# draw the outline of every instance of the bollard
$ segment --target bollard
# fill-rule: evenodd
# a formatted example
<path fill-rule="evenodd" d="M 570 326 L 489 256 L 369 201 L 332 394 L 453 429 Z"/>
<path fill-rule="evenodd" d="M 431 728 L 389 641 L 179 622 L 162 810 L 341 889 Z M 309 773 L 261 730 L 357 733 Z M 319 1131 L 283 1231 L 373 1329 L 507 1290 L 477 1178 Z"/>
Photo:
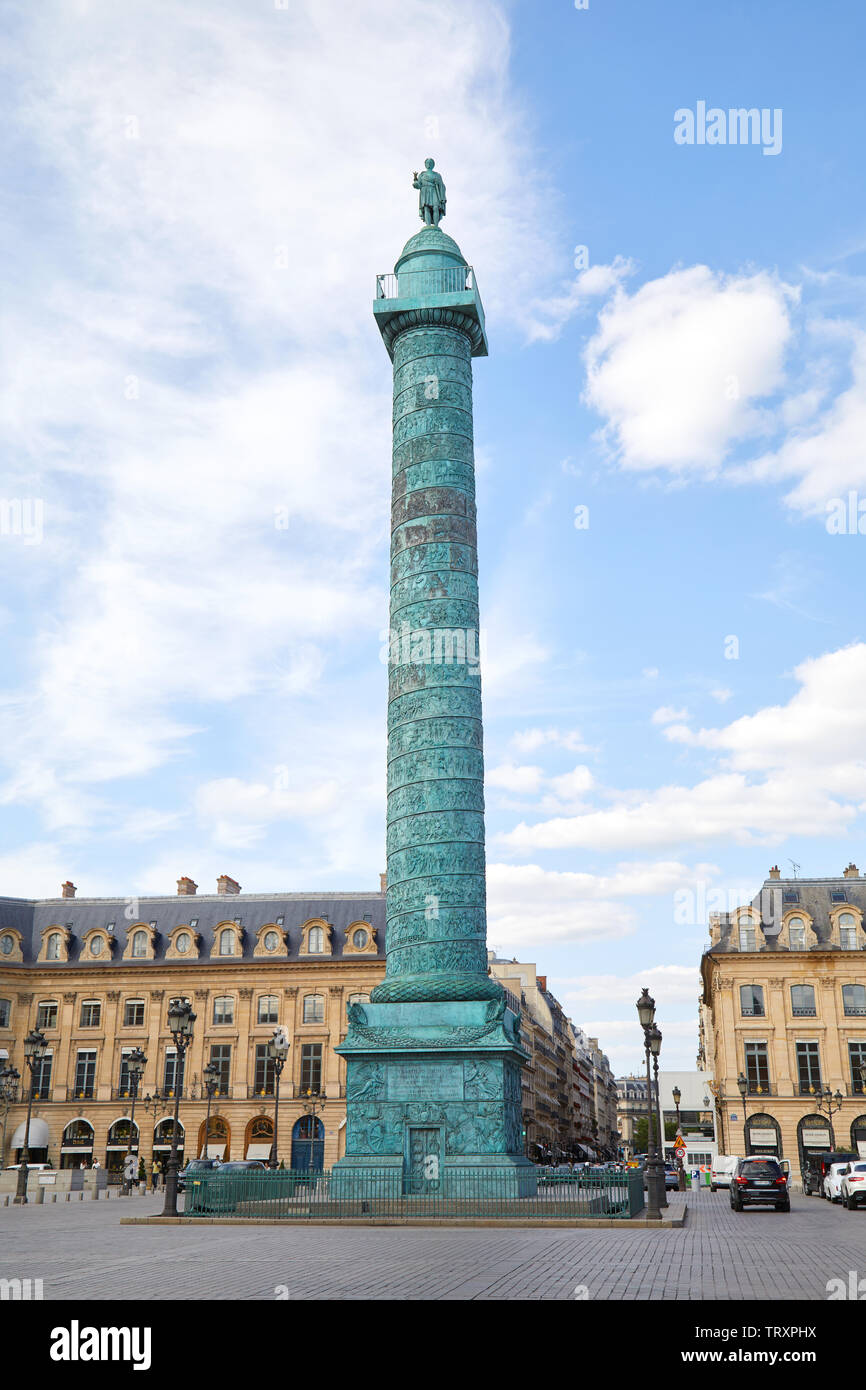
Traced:
<path fill-rule="evenodd" d="M 78 1194 L 80 1199 L 78 1200 L 83 1201 L 84 1197 L 84 1193 L 82 1189 Z"/>
<path fill-rule="evenodd" d="M 56 1192 L 52 1192 L 51 1195 L 51 1202 L 56 1204 L 57 1196 Z"/>
<path fill-rule="evenodd" d="M 40 1186 L 37 1190 L 32 1200 L 37 1204 L 44 1204 L 45 1190 L 43 1186 Z"/>

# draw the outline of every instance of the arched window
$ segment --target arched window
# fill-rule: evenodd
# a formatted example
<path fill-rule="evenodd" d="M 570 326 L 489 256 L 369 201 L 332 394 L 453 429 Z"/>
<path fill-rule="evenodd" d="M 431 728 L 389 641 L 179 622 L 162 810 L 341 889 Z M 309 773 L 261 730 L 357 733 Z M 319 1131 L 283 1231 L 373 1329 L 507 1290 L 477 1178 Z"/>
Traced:
<path fill-rule="evenodd" d="M 256 1116 L 250 1122 L 247 1128 L 245 1147 L 245 1158 L 262 1160 L 267 1162 L 270 1158 L 273 1141 L 273 1121 L 265 1116 Z"/>
<path fill-rule="evenodd" d="M 321 927 L 315 926 L 309 929 L 307 947 L 308 953 L 322 953 L 324 950 L 324 932 Z"/>
<path fill-rule="evenodd" d="M 206 1137 L 205 1134 L 205 1120 L 201 1123 L 199 1133 L 199 1155 L 204 1157 L 218 1158 L 222 1160 L 228 1159 L 230 1155 L 230 1129 L 228 1123 L 222 1116 L 214 1115 L 210 1119 Z"/>
<path fill-rule="evenodd" d="M 233 1024 L 234 1020 L 234 1000 L 232 996 L 222 996 L 214 998 L 213 1013 L 213 1025 Z"/>
<path fill-rule="evenodd" d="M 163 1173 L 170 1156 L 174 1121 L 172 1117 L 166 1117 L 155 1125 L 152 1149 L 154 1163 L 160 1166 Z M 182 1160 L 185 1144 L 185 1131 L 183 1123 L 178 1120 L 178 1140 L 177 1153 Z"/>
<path fill-rule="evenodd" d="M 856 919 L 852 913 L 846 912 L 839 916 L 840 945 L 842 950 L 857 950 L 859 945 Z"/>
<path fill-rule="evenodd" d="M 361 1003 L 366 1003 L 370 1002 L 370 998 L 368 994 L 360 993 L 354 993 L 349 996 L 347 1002 L 348 1004 Z"/>
<path fill-rule="evenodd" d="M 219 946 L 219 954 L 222 956 L 232 956 L 236 954 L 236 940 L 234 930 L 227 928 L 222 931 L 220 935 Z"/>
<path fill-rule="evenodd" d="M 317 994 L 313 994 L 304 997 L 303 1004 L 303 1022 L 320 1024 L 324 1022 L 324 996 Z"/>
<path fill-rule="evenodd" d="M 355 948 L 359 950 L 365 950 L 369 941 L 369 934 L 367 930 L 363 928 L 357 928 L 352 935 L 352 943 Z"/>
<path fill-rule="evenodd" d="M 259 1024 L 275 1024 L 279 1022 L 279 1000 L 277 996 L 269 995 L 259 997 L 258 1004 L 258 1012 L 257 1016 Z"/>
<path fill-rule="evenodd" d="M 806 950 L 806 926 L 803 919 L 795 917 L 790 919 L 788 929 L 788 934 L 789 946 L 791 950 Z"/>
<path fill-rule="evenodd" d="M 60 933 L 52 933 L 48 939 L 46 953 L 46 959 L 51 960 L 56 960 L 60 958 L 61 938 Z"/>
<path fill-rule="evenodd" d="M 83 1166 L 89 1167 L 92 1161 L 94 1132 L 92 1124 L 83 1119 L 76 1119 L 68 1124 L 63 1132 L 61 1140 L 61 1169 L 77 1168 Z"/>
<path fill-rule="evenodd" d="M 141 958 L 146 957 L 148 944 L 147 933 L 143 930 L 138 930 L 133 934 L 132 949 L 132 956 L 136 958 Z"/>

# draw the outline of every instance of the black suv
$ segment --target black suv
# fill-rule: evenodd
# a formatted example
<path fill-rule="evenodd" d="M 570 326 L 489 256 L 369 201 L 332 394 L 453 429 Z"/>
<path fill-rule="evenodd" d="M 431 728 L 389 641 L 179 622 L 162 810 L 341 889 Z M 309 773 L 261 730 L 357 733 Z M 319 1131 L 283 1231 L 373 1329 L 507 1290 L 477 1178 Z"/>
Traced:
<path fill-rule="evenodd" d="M 178 1192 L 184 1192 L 187 1178 L 196 1174 L 215 1171 L 220 1165 L 217 1159 L 192 1159 L 179 1174 L 177 1188 Z"/>
<path fill-rule="evenodd" d="M 790 1212 L 790 1199 L 786 1177 L 776 1159 L 751 1157 L 738 1160 L 736 1172 L 731 1180 L 730 1203 L 732 1210 L 741 1212 L 746 1205 L 773 1205 L 777 1211 Z"/>

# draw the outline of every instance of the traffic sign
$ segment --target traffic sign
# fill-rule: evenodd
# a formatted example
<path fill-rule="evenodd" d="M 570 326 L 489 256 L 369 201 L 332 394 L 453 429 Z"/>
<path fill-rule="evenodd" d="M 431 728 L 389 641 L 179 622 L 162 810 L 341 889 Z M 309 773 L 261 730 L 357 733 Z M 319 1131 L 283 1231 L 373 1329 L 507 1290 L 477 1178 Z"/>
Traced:
<path fill-rule="evenodd" d="M 686 1148 L 681 1146 L 677 1146 L 674 1151 L 677 1158 L 681 1159 L 685 1157 L 686 1152 Z"/>

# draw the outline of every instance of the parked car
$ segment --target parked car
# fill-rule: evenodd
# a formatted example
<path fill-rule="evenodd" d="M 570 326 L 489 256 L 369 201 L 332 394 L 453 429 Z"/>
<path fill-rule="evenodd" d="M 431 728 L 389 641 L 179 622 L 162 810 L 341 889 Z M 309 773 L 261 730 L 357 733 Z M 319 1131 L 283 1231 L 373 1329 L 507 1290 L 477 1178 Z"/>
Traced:
<path fill-rule="evenodd" d="M 731 1180 L 730 1189 L 730 1204 L 733 1211 L 742 1212 L 746 1205 L 773 1205 L 776 1210 L 787 1212 L 791 1210 L 787 1179 L 777 1159 L 749 1157 L 738 1161 L 736 1171 Z"/>
<path fill-rule="evenodd" d="M 730 1188 L 732 1178 L 736 1172 L 737 1164 L 741 1161 L 738 1156 L 717 1155 L 712 1159 L 710 1179 L 710 1192 L 715 1192 L 719 1187 Z"/>
<path fill-rule="evenodd" d="M 185 1189 L 185 1179 L 194 1175 L 215 1171 L 220 1165 L 219 1160 L 212 1158 L 208 1159 L 191 1159 L 184 1169 L 179 1173 L 177 1190 L 182 1193 Z"/>
<path fill-rule="evenodd" d="M 866 1204 L 866 1161 L 856 1161 L 848 1165 L 841 1179 L 841 1202 L 846 1209 L 853 1210 L 860 1205 Z"/>
<path fill-rule="evenodd" d="M 840 1202 L 842 1197 L 841 1190 L 842 1175 L 848 1170 L 848 1162 L 837 1162 L 830 1165 L 823 1181 L 822 1196 L 834 1203 Z"/>
<path fill-rule="evenodd" d="M 837 1162 L 845 1162 L 849 1163 L 858 1159 L 859 1155 L 849 1151 L 830 1151 L 817 1154 L 810 1154 L 807 1158 L 802 1171 L 803 1194 L 807 1196 L 823 1193 L 824 1179 L 831 1165 Z"/>
<path fill-rule="evenodd" d="M 220 1177 L 235 1175 L 243 1173 L 269 1172 L 268 1165 L 260 1160 L 244 1160 L 240 1161 L 231 1161 L 220 1163 L 217 1170 Z"/>
<path fill-rule="evenodd" d="M 28 1170 L 49 1171 L 53 1171 L 53 1165 L 49 1163 L 39 1162 L 38 1163 L 28 1162 L 27 1166 Z M 6 1166 L 6 1171 L 18 1171 L 22 1165 L 19 1163 Z"/>

